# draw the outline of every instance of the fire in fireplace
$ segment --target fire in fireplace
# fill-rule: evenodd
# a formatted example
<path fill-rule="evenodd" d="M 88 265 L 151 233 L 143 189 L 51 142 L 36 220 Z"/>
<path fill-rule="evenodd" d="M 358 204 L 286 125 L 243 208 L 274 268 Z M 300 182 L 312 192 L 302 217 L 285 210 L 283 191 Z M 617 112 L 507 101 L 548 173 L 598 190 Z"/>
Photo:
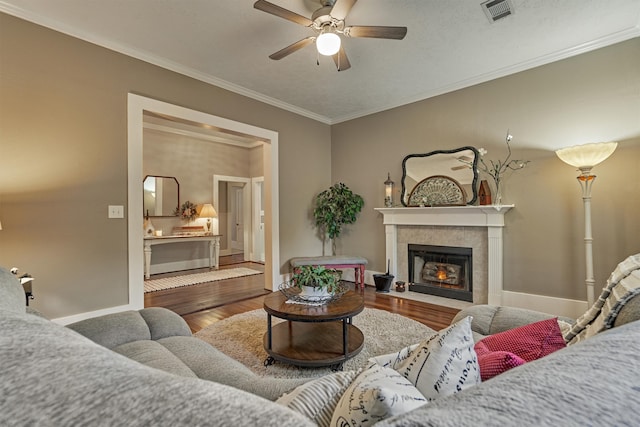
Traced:
<path fill-rule="evenodd" d="M 408 244 L 409 291 L 417 292 L 472 302 L 473 298 L 472 285 L 472 248 Z"/>

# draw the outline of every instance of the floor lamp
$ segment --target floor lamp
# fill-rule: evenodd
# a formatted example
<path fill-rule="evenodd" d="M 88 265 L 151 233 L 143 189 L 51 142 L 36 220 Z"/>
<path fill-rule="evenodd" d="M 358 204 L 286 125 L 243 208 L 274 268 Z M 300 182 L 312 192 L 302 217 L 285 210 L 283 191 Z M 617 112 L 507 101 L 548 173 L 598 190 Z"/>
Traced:
<path fill-rule="evenodd" d="M 595 282 L 593 270 L 593 261 L 592 242 L 593 244 L 591 221 L 591 188 L 596 176 L 591 174 L 591 169 L 609 157 L 615 150 L 617 146 L 617 142 L 605 142 L 601 143 L 594 143 L 564 148 L 556 151 L 557 156 L 566 163 L 579 169 L 581 173 L 577 178 L 582 190 L 582 196 L 584 205 L 585 219 L 585 239 L 586 279 L 587 297 L 588 307 L 592 306 L 594 302 L 594 286 Z"/>

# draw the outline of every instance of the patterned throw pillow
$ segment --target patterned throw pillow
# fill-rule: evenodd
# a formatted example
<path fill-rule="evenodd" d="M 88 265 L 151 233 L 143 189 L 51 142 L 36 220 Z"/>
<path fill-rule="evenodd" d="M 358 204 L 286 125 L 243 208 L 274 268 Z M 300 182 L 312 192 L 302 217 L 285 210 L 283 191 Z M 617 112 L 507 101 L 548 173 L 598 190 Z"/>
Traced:
<path fill-rule="evenodd" d="M 363 427 L 370 426 L 386 418 L 404 413 L 424 405 L 427 401 L 423 395 L 406 379 L 393 369 L 374 364 L 369 368 L 360 373 L 343 395 L 338 404 L 331 421 L 331 427 Z"/>
<path fill-rule="evenodd" d="M 551 318 L 488 336 L 478 342 L 475 347 L 482 345 L 490 351 L 504 351 L 512 353 L 516 355 L 527 362 L 540 358 L 565 347 L 566 345 L 556 318 Z"/>
<path fill-rule="evenodd" d="M 398 352 L 388 354 L 374 357 L 368 359 L 368 366 L 375 364 L 385 367 L 389 367 L 395 369 L 402 364 L 402 362 L 408 358 L 411 354 L 420 344 L 415 344 L 404 348 Z"/>
<path fill-rule="evenodd" d="M 321 427 L 328 427 L 336 407 L 341 397 L 357 375 L 359 371 L 346 371 L 327 375 L 318 379 L 310 381 L 298 387 L 291 392 L 284 395 L 277 400 L 276 403 L 286 406 L 293 410 L 306 416 Z"/>
<path fill-rule="evenodd" d="M 466 317 L 422 342 L 401 365 L 397 368 L 398 372 L 408 379 L 429 400 L 433 400 L 439 397 L 450 395 L 480 383 L 481 379 L 477 358 L 474 348 L 474 342 L 471 327 L 471 317 Z"/>
<path fill-rule="evenodd" d="M 475 344 L 475 350 L 477 354 L 482 381 L 485 381 L 508 370 L 526 363 L 523 359 L 513 353 L 506 351 L 490 351 L 481 341 Z"/>

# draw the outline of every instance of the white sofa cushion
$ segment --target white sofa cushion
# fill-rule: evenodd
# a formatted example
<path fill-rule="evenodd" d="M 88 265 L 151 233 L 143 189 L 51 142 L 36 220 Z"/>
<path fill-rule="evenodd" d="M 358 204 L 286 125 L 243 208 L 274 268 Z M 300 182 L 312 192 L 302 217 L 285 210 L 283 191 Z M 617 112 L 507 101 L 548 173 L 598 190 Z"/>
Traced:
<path fill-rule="evenodd" d="M 450 395 L 480 383 L 481 379 L 477 356 L 474 349 L 474 342 L 471 327 L 471 317 L 467 317 L 435 334 L 421 343 L 400 365 L 397 370 L 419 389 L 428 400 L 433 400 L 443 396 Z"/>

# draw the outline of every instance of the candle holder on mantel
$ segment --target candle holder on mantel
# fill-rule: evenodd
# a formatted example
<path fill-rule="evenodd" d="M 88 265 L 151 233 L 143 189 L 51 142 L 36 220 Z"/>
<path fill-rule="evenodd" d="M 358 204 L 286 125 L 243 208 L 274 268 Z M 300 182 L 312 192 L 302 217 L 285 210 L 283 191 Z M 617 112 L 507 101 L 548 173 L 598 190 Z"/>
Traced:
<path fill-rule="evenodd" d="M 405 292 L 406 288 L 405 287 L 405 282 L 403 281 L 396 281 L 396 291 L 399 292 Z"/>
<path fill-rule="evenodd" d="M 394 183 L 390 178 L 390 173 L 388 173 L 388 177 L 386 181 L 384 182 L 385 188 L 385 194 L 384 205 L 388 208 L 393 207 L 393 195 Z"/>

